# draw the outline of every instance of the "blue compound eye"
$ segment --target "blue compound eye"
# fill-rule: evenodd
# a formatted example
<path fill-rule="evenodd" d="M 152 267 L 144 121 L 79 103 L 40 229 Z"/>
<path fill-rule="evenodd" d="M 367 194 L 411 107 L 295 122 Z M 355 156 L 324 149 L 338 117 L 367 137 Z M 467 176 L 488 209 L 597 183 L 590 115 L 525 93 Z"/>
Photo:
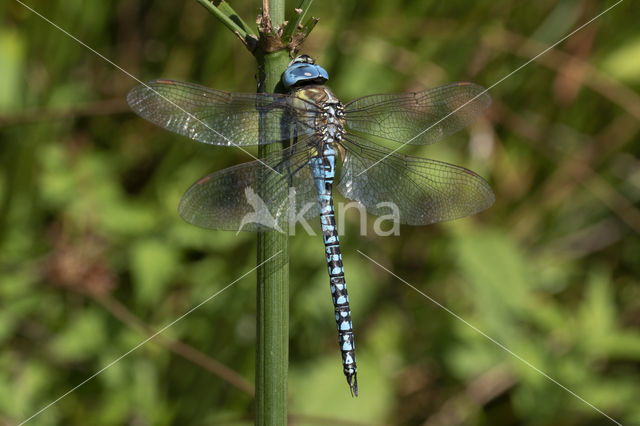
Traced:
<path fill-rule="evenodd" d="M 301 55 L 292 61 L 283 74 L 282 81 L 285 87 L 289 88 L 306 84 L 322 84 L 328 80 L 328 74 L 325 69 L 315 63 L 312 58 L 306 55 Z"/>

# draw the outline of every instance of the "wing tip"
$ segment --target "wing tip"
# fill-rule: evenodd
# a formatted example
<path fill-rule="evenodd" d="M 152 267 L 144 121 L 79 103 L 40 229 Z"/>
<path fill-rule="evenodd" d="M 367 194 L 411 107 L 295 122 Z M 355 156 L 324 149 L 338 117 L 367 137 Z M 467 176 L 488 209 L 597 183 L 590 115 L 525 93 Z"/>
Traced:
<path fill-rule="evenodd" d="M 475 98 L 479 99 L 483 98 L 485 104 L 485 108 L 489 107 L 492 101 L 491 95 L 490 95 L 488 90 L 482 86 L 476 83 L 468 81 L 462 81 L 453 84 L 459 87 L 465 87 L 467 86 L 472 89 L 472 91 L 476 93 Z"/>

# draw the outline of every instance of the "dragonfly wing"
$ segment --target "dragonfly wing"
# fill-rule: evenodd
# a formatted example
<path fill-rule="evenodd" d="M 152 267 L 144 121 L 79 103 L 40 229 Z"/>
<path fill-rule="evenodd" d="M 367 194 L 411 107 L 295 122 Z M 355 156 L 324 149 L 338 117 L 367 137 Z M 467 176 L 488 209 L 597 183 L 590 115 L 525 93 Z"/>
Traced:
<path fill-rule="evenodd" d="M 265 144 L 312 132 L 309 123 L 313 122 L 313 110 L 302 100 L 281 94 L 256 93 L 258 94 L 224 92 L 189 83 L 166 80 L 156 80 L 134 88 L 127 94 L 127 100 L 131 108 L 143 118 L 166 129 L 206 144 L 234 146 Z M 259 138 L 259 126 L 264 129 L 263 137 Z M 293 103 L 305 105 L 299 110 Z"/>
<path fill-rule="evenodd" d="M 388 215 L 392 212 L 390 205 L 384 203 L 393 203 L 397 208 L 400 223 L 414 225 L 423 225 L 460 218 L 477 213 L 490 207 L 496 199 L 488 183 L 476 173 L 461 167 L 438 161 L 398 154 L 362 141 L 355 135 L 346 135 L 342 142 L 346 150 L 338 189 L 345 197 L 359 202 L 364 205 L 369 213 L 377 216 Z"/>
<path fill-rule="evenodd" d="M 178 209 L 180 215 L 187 222 L 204 228 L 226 230 L 260 231 L 271 229 L 281 230 L 290 218 L 289 212 L 298 212 L 307 220 L 319 215 L 319 209 L 313 179 L 307 166 L 310 156 L 308 148 L 298 152 L 295 145 L 258 161 L 249 162 L 218 171 L 204 177 L 190 187 L 184 195 Z"/>
<path fill-rule="evenodd" d="M 461 82 L 446 85 L 424 91 L 401 94 L 373 95 L 362 97 L 345 105 L 345 114 L 348 130 L 405 144 L 422 145 L 431 144 L 462 129 L 475 120 L 491 104 L 491 98 L 484 87 L 468 82 Z"/>

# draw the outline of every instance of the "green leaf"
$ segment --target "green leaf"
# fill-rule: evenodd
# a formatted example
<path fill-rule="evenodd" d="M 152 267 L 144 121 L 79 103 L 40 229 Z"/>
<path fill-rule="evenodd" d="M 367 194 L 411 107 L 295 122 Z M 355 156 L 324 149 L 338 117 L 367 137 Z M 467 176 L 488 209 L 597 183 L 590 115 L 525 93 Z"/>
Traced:
<path fill-rule="evenodd" d="M 14 109 L 22 105 L 24 74 L 24 64 L 25 48 L 22 39 L 15 30 L 4 30 L 0 32 L 0 67 L 2 78 L 0 78 L 0 111 L 6 111 Z"/>
<path fill-rule="evenodd" d="M 157 216 L 152 209 L 154 207 L 148 204 L 127 202 L 120 202 L 118 203 L 106 203 L 102 211 L 101 220 L 101 226 L 103 230 L 125 235 L 138 235 L 151 230 L 158 224 Z"/>
<path fill-rule="evenodd" d="M 7 410 L 0 410 L 5 415 L 11 416 L 15 419 L 19 419 L 24 420 L 25 412 L 30 414 L 36 411 L 37 406 L 41 404 L 41 395 L 46 390 L 50 390 L 52 373 L 48 367 L 38 362 L 28 362 L 28 363 L 16 369 L 13 373 L 13 387 Z M 54 406 L 48 418 L 52 424 L 56 424 L 57 411 Z M 24 359 L 19 362 L 25 363 Z"/>
<path fill-rule="evenodd" d="M 104 318 L 98 313 L 92 310 L 87 310 L 76 315 L 69 320 L 69 326 L 56 336 L 56 337 L 51 343 L 50 350 L 57 356 L 66 361 L 76 361 L 85 359 L 100 350 L 105 343 L 106 332 L 104 328 Z"/>
<path fill-rule="evenodd" d="M 629 83 L 636 83 L 640 82 L 640 36 L 629 40 L 615 49 L 608 55 L 604 59 L 601 66 L 603 70 L 611 76 L 622 81 Z"/>
<path fill-rule="evenodd" d="M 611 293 L 609 275 L 607 271 L 597 270 L 590 274 L 590 278 L 587 289 L 584 302 L 580 309 L 578 322 L 582 330 L 583 337 L 582 342 L 593 350 L 600 352 L 603 348 L 604 341 L 616 334 L 615 313 L 615 308 Z"/>
<path fill-rule="evenodd" d="M 134 245 L 131 252 L 132 268 L 136 296 L 137 300 L 146 305 L 151 305 L 160 301 L 164 295 L 167 286 L 171 283 L 174 274 L 178 265 L 177 252 L 170 246 L 160 241 L 154 240 L 142 240 Z"/>
<path fill-rule="evenodd" d="M 294 366 L 289 371 L 290 408 L 291 412 L 335 420 L 335 423 L 351 421 L 366 424 L 376 424 L 382 419 L 388 418 L 391 411 L 391 397 L 392 385 L 381 372 L 381 364 L 380 360 L 367 355 L 367 351 L 364 345 L 360 346 L 362 355 L 358 359 L 358 379 L 360 390 L 358 398 L 351 398 L 347 384 L 341 368 L 340 355 L 336 345 L 325 357 L 316 359 L 311 363 Z M 339 407 L 340 410 L 327 411 L 327 407 Z M 333 424 L 329 421 L 321 424 Z"/>
<path fill-rule="evenodd" d="M 534 284 L 528 279 L 533 276 L 526 264 L 524 255 L 514 243 L 506 234 L 496 231 L 475 232 L 470 229 L 465 232 L 456 232 L 455 251 L 460 267 L 464 274 L 466 282 L 472 284 L 472 293 L 469 297 L 473 302 L 485 322 L 492 333 L 507 333 L 514 328 L 514 318 L 528 303 L 529 290 Z"/>

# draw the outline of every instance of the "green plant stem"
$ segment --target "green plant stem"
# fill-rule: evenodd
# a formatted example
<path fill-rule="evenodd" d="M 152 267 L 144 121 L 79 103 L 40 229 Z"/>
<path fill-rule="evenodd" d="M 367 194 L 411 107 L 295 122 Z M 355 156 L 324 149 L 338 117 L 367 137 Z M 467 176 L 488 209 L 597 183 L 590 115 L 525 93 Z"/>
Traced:
<path fill-rule="evenodd" d="M 209 0 L 195 0 L 199 3 L 214 15 L 238 37 L 247 47 L 250 51 L 254 51 L 257 41 L 257 37 L 226 2 L 221 2 L 220 7 L 216 6 Z"/>
<path fill-rule="evenodd" d="M 288 330 L 289 324 L 289 281 L 288 224 L 285 220 L 278 222 L 282 232 L 272 230 L 258 233 L 258 264 L 263 265 L 258 269 L 257 290 L 257 343 L 255 384 L 256 412 L 255 425 L 287 425 Z M 297 50 L 317 20 L 312 18 L 307 24 L 301 24 L 312 0 L 301 0 L 299 12 L 292 12 L 286 40 L 281 38 L 285 20 L 285 0 L 262 0 L 262 14 L 259 18 L 260 41 L 229 5 L 221 0 L 216 7 L 210 0 L 197 0 L 238 36 L 258 60 L 258 90 L 271 93 L 284 91 L 279 79 L 290 61 L 288 52 Z M 273 188 L 275 184 L 287 186 L 282 177 L 267 171 L 261 182 L 264 188 Z M 263 158 L 268 155 L 280 152 L 284 146 L 273 144 L 259 144 L 259 157 Z M 265 199 L 272 199 L 271 194 L 267 194 L 261 189 L 258 194 Z M 265 135 L 261 129 L 259 138 L 274 135 Z M 285 201 L 284 212 L 288 211 Z M 290 135 L 281 135 L 283 139 Z"/>
<path fill-rule="evenodd" d="M 221 1 L 217 6 L 220 11 L 229 18 L 235 23 L 239 26 L 249 35 L 257 38 L 257 36 L 252 30 L 229 4 L 225 1 Z"/>
<path fill-rule="evenodd" d="M 288 230 L 286 222 L 282 228 L 283 233 L 271 230 L 258 234 L 258 260 L 259 264 L 275 255 L 276 257 L 258 269 L 257 292 L 257 329 L 256 380 L 256 425 L 287 425 L 288 334 L 289 320 L 289 277 Z M 267 92 L 276 92 L 281 88 L 280 77 L 286 68 L 289 58 L 286 49 L 274 52 L 258 55 L 260 87 Z M 270 12 L 273 28 L 277 28 L 284 20 L 284 0 L 270 0 Z M 280 151 L 283 147 L 278 144 L 259 145 L 259 157 L 263 157 L 272 153 Z M 275 175 L 267 178 L 277 178 Z"/>
<path fill-rule="evenodd" d="M 283 33 L 283 39 L 287 40 L 291 38 L 296 31 L 302 24 L 307 12 L 310 7 L 313 0 L 301 0 L 300 4 L 296 9 L 291 9 L 286 18 L 287 18 L 288 23 Z"/>

